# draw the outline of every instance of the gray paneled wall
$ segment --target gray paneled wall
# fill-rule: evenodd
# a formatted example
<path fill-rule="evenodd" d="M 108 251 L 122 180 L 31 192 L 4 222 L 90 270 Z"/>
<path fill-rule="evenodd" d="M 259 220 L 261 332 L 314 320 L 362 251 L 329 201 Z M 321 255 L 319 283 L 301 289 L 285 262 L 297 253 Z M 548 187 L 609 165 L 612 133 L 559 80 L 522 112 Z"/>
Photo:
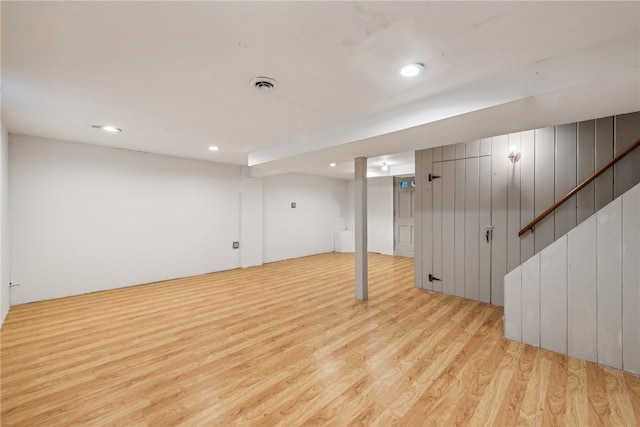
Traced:
<path fill-rule="evenodd" d="M 533 156 L 526 156 L 520 160 L 520 212 L 520 224 L 529 224 L 535 217 L 535 206 L 534 202 L 535 198 L 535 164 Z M 531 232 L 520 237 L 520 259 L 527 259 L 535 253 L 534 236 Z M 523 152 L 534 153 L 535 135 L 534 131 L 522 132 L 521 145 Z"/>
<path fill-rule="evenodd" d="M 640 374 L 640 188 L 635 187 L 636 191 L 630 191 L 624 194 L 622 210 L 622 297 L 623 305 L 622 320 L 623 362 L 624 369 Z M 624 306 L 633 308 L 624 310 Z"/>
<path fill-rule="evenodd" d="M 568 306 L 567 314 L 568 346 L 568 353 L 576 357 L 597 363 L 597 297 L 596 263 L 597 257 L 596 234 L 596 221 L 594 216 L 572 231 L 568 237 L 568 268 L 567 299 L 571 302 Z"/>
<path fill-rule="evenodd" d="M 417 219 L 420 223 L 422 240 L 416 249 L 416 287 L 443 292 L 503 305 L 503 279 L 506 274 L 561 237 L 632 186 L 640 182 L 640 150 L 636 150 L 612 169 L 606 172 L 538 224 L 533 231 L 518 237 L 519 230 L 620 152 L 640 138 L 640 112 L 533 130 L 429 149 L 416 152 L 416 172 L 423 175 L 417 181 Z M 512 146 L 521 151 L 521 159 L 513 165 L 507 158 Z M 493 225 L 491 243 L 486 245 L 484 228 Z M 428 274 L 441 278 L 442 282 L 428 282 Z M 429 173 L 443 177 L 430 182 L 427 178 Z M 522 289 L 523 294 L 534 290 Z"/>
<path fill-rule="evenodd" d="M 493 162 L 499 162 L 508 163 L 507 188 L 507 246 L 509 249 L 507 252 L 507 272 L 520 265 L 520 240 L 518 233 L 520 229 L 521 217 L 521 162 L 511 163 L 507 160 L 504 154 L 500 155 L 499 151 L 496 151 L 495 158 L 491 158 Z M 521 152 L 521 133 L 517 133 L 508 135 L 508 150 L 516 149 Z"/>
<path fill-rule="evenodd" d="M 577 125 L 575 124 L 556 126 L 555 141 L 556 154 L 555 163 L 555 200 L 558 200 L 575 188 L 577 184 Z M 565 234 L 576 225 L 577 196 L 574 196 L 558 207 L 555 212 L 555 222 L 554 235 L 556 239 Z"/>
<path fill-rule="evenodd" d="M 613 151 L 614 145 L 613 117 L 608 117 L 595 120 L 595 166 L 594 171 L 601 167 L 614 157 Z M 595 180 L 595 210 L 597 211 L 613 200 L 613 183 L 614 169 L 610 169 Z M 586 188 L 580 193 L 588 192 Z M 591 215 L 585 211 L 586 216 Z"/>
<path fill-rule="evenodd" d="M 595 120 L 583 122 L 578 123 L 577 130 L 577 182 L 581 182 L 589 177 L 595 170 Z M 595 183 L 592 182 L 577 194 L 577 222 L 579 223 L 588 218 L 595 209 Z"/>
<path fill-rule="evenodd" d="M 454 261 L 454 287 L 456 296 L 464 296 L 465 284 L 465 216 L 464 208 L 465 198 L 465 182 L 466 175 L 464 155 L 464 144 L 458 144 L 456 147 L 456 155 L 458 158 L 454 163 L 455 168 L 454 195 L 454 252 L 455 256 Z M 433 226 L 436 228 L 437 224 Z"/>
<path fill-rule="evenodd" d="M 534 216 L 537 216 L 554 203 L 554 179 L 555 163 L 554 159 L 555 149 L 555 135 L 554 128 L 545 128 L 535 130 L 535 135 L 534 152 L 522 153 L 524 158 L 533 157 L 535 167 L 533 180 L 534 190 Z M 534 252 L 535 254 L 554 241 L 554 214 L 552 213 L 536 225 L 534 236 Z M 527 224 L 520 224 L 519 225 L 524 226 Z"/>
<path fill-rule="evenodd" d="M 622 327 L 622 273 L 621 269 L 622 251 L 622 220 L 621 216 L 622 208 L 622 201 L 619 197 L 599 211 L 596 217 L 596 239 L 597 243 L 596 266 L 597 294 L 597 325 L 598 363 L 618 368 L 622 368 L 622 346 L 620 342 Z"/>
<path fill-rule="evenodd" d="M 614 197 L 618 197 L 640 181 L 640 150 L 636 149 L 619 162 L 614 167 Z M 640 136 L 640 113 L 635 113 L 616 116 L 615 121 L 615 131 L 614 154 L 618 154 L 633 144 Z"/>
<path fill-rule="evenodd" d="M 502 155 L 506 156 L 509 150 L 508 143 L 508 136 L 505 135 L 491 138 L 492 160 L 492 184 L 491 195 L 492 213 L 491 217 L 493 229 L 491 245 L 491 303 L 498 305 L 503 305 L 504 294 L 502 284 L 502 279 L 507 272 L 507 190 L 508 176 L 510 169 L 510 165 L 509 161 L 496 161 L 493 157 Z"/>
<path fill-rule="evenodd" d="M 505 336 L 510 339 L 639 374 L 640 364 L 640 183 L 611 202 L 578 226 L 505 276 Z"/>
<path fill-rule="evenodd" d="M 443 277 L 442 248 L 442 243 L 443 227 L 433 227 L 433 242 L 440 242 L 437 244 L 433 244 L 433 275 L 437 277 Z M 432 187 L 433 191 L 433 222 L 437 224 L 442 223 L 442 215 L 443 195 L 442 191 L 443 185 L 443 180 L 437 180 Z M 443 174 L 442 169 L 442 162 L 433 163 L 433 174 L 441 176 Z M 439 292 L 442 292 L 442 281 L 438 281 L 432 284 L 432 290 Z M 441 150 L 434 150 L 434 159 L 441 158 Z"/>

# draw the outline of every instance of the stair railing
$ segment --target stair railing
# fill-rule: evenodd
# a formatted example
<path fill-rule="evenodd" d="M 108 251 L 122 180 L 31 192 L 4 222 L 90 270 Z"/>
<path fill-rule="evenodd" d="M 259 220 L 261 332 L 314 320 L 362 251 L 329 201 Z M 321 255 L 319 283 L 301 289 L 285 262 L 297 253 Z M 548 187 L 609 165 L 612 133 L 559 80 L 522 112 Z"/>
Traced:
<path fill-rule="evenodd" d="M 534 226 L 583 188 L 590 183 L 624 157 L 635 149 L 640 146 L 640 138 L 634 143 L 616 156 L 596 171 L 593 174 L 583 181 L 572 190 L 539 215 L 532 221 L 519 231 L 519 236 L 521 236 L 529 230 L 533 230 Z"/>

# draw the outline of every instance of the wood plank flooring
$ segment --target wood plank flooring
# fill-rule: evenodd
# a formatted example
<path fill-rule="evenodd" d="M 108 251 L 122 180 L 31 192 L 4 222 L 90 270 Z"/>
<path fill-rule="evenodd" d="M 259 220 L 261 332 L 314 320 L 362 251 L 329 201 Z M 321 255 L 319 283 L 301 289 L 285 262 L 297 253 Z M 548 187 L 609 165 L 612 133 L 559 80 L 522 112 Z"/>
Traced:
<path fill-rule="evenodd" d="M 640 424 L 640 377 L 503 339 L 503 308 L 413 288 L 413 259 L 370 254 L 369 301 L 354 300 L 354 255 L 330 253 L 255 267 L 12 307 L 1 331 L 1 424 L 21 426 L 128 426 L 327 425 L 408 426 L 429 425 L 510 426 L 515 425 L 636 426 Z"/>

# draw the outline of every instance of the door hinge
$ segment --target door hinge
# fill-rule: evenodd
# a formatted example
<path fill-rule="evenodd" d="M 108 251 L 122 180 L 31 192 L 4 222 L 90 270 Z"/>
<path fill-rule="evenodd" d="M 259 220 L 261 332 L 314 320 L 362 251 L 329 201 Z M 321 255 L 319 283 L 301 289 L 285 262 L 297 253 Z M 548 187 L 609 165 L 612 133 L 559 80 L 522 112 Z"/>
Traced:
<path fill-rule="evenodd" d="M 437 281 L 441 281 L 441 279 L 435 277 L 431 274 L 429 274 L 428 277 L 429 282 Z"/>
<path fill-rule="evenodd" d="M 433 175 L 431 173 L 428 175 L 428 179 L 430 182 L 434 180 L 434 179 L 441 178 L 441 176 Z"/>

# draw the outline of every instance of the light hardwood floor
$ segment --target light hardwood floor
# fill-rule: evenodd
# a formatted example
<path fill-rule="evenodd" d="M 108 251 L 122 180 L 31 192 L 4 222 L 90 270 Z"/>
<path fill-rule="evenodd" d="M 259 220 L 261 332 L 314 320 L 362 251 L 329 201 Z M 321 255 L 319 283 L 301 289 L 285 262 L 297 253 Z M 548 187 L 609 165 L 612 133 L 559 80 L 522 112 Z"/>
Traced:
<path fill-rule="evenodd" d="M 537 425 L 616 426 L 640 424 L 640 377 L 503 339 L 502 308 L 413 288 L 413 260 L 370 254 L 370 300 L 361 303 L 354 299 L 353 254 L 325 254 L 256 267 L 12 307 L 2 329 L 1 425 L 94 426 L 174 425 L 199 426 L 254 425 L 367 425 L 378 426 L 401 425 Z"/>

